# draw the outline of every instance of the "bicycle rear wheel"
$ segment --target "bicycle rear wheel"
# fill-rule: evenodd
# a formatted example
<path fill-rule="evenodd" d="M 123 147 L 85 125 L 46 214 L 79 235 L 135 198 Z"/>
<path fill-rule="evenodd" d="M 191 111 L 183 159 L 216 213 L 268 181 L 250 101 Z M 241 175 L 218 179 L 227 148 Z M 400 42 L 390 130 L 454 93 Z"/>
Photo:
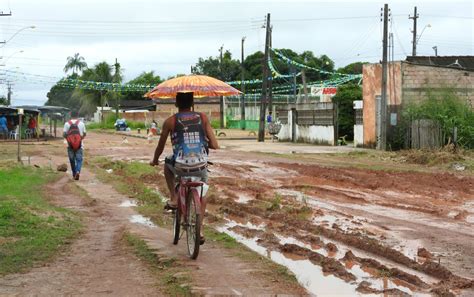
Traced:
<path fill-rule="evenodd" d="M 173 224 L 173 243 L 174 245 L 178 244 L 178 243 L 180 236 L 181 217 L 181 211 L 178 206 L 178 208 L 175 211 L 174 209 Z"/>
<path fill-rule="evenodd" d="M 195 202 L 193 191 L 189 191 L 186 201 L 187 205 L 187 211 L 186 216 L 187 222 L 186 226 L 187 240 L 188 253 L 191 259 L 195 259 L 198 257 L 200 245 L 200 215 L 198 209 L 198 207 Z"/>

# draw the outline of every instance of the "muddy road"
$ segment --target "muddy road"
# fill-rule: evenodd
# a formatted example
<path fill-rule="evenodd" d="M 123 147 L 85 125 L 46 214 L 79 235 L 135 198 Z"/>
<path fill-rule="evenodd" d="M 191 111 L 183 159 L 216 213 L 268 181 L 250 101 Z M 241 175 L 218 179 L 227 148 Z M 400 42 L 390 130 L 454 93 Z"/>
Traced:
<path fill-rule="evenodd" d="M 337 163 L 337 167 L 330 166 L 326 159 L 323 166 L 316 160 L 294 156 L 287 158 L 241 150 L 235 142 L 221 142 L 226 148 L 211 154 L 211 160 L 216 164 L 210 168 L 209 212 L 206 219 L 208 224 L 230 235 L 256 252 L 290 269 L 296 276 L 300 284 L 311 293 L 321 296 L 343 295 L 347 296 L 373 294 L 391 296 L 415 295 L 474 296 L 474 178 L 467 174 L 425 170 L 421 172 L 408 171 L 401 165 L 394 170 L 373 170 Z M 86 141 L 86 158 L 105 157 L 115 160 L 149 162 L 156 145 L 143 139 L 115 135 L 91 133 Z M 161 172 L 145 178 L 151 188 L 154 182 L 162 180 Z M 164 151 L 169 154 L 170 146 Z"/>
<path fill-rule="evenodd" d="M 379 294 L 438 295 L 449 294 L 469 296 L 473 294 L 474 264 L 474 177 L 448 172 L 425 172 L 374 170 L 356 168 L 320 166 L 317 161 L 290 159 L 249 152 L 241 152 L 229 141 L 224 143 L 228 148 L 212 153 L 211 158 L 215 165 L 209 169 L 213 190 L 209 197 L 210 203 L 208 221 L 221 231 L 226 232 L 252 249 L 287 267 L 294 272 L 302 285 L 314 294 Z M 91 155 L 100 155 L 119 160 L 148 161 L 155 146 L 141 139 L 102 135 L 91 137 L 88 149 Z"/>

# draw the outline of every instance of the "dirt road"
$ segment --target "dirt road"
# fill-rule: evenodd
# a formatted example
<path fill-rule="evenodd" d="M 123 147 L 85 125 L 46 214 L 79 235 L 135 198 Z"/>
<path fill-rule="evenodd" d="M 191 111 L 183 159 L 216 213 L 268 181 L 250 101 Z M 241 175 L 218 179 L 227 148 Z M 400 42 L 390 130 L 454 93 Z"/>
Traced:
<path fill-rule="evenodd" d="M 110 185 L 99 181 L 95 173 L 88 168 L 83 168 L 81 175 L 81 180 L 75 183 L 85 191 L 89 197 L 86 201 L 68 190 L 67 185 L 72 182 L 68 176 L 64 176 L 59 182 L 51 187 L 49 194 L 58 205 L 83 212 L 86 225 L 86 232 L 80 239 L 73 243 L 70 250 L 52 263 L 36 268 L 25 274 L 10 275 L 0 279 L 0 295 L 33 296 L 73 295 L 90 296 L 108 295 L 119 296 L 147 296 L 168 295 L 160 292 L 159 283 L 155 276 L 148 271 L 147 266 L 127 252 L 121 239 L 125 231 L 145 240 L 150 248 L 157 254 L 159 259 L 172 260 L 180 266 L 178 277 L 185 276 L 190 279 L 189 283 L 176 284 L 188 287 L 191 294 L 204 295 L 289 295 L 306 295 L 307 291 L 296 283 L 279 282 L 278 275 L 262 268 L 259 264 L 235 256 L 215 243 L 209 241 L 201 247 L 199 258 L 195 261 L 189 260 L 184 242 L 176 247 L 171 243 L 172 235 L 171 230 L 157 226 L 136 211 L 134 202 L 130 198 L 119 193 Z M 33 150 L 31 163 L 41 166 L 50 166 L 54 167 L 66 161 L 61 155 L 64 149 L 61 142 L 55 142 L 45 150 Z M 89 149 L 86 158 L 94 156 L 110 156 L 106 154 L 99 154 L 94 148 L 105 148 L 115 152 L 125 145 L 119 138 L 112 137 L 119 145 L 103 145 L 104 136 L 92 134 L 88 140 Z"/>
<path fill-rule="evenodd" d="M 85 200 L 73 192 L 68 188 L 69 178 L 65 176 L 47 189 L 49 196 L 55 204 L 81 212 L 84 217 L 85 232 L 78 240 L 74 242 L 68 251 L 58 257 L 53 262 L 42 267 L 38 267 L 25 274 L 8 275 L 0 280 L 0 295 L 17 296 L 97 296 L 104 295 L 125 296 L 152 296 L 160 293 L 155 286 L 156 281 L 149 273 L 146 266 L 128 253 L 120 242 L 123 229 L 123 219 L 119 216 L 102 201 Z"/>
<path fill-rule="evenodd" d="M 397 166 L 397 171 L 363 169 L 339 163 L 335 167 L 319 165 L 317 159 L 306 158 L 298 160 L 297 156 L 286 158 L 250 152 L 251 148 L 246 146 L 242 152 L 236 142 L 227 141 L 224 149 L 213 153 L 211 158 L 216 165 L 211 168 L 210 179 L 213 188 L 209 195 L 209 222 L 213 222 L 215 228 L 232 236 L 258 253 L 289 268 L 308 291 L 321 296 L 334 295 L 350 296 L 367 294 L 404 295 L 474 295 L 474 234 L 473 230 L 474 180 L 472 176 L 454 173 L 401 171 L 403 165 Z M 208 287 L 195 288 L 196 292 L 233 294 L 271 292 L 298 293 L 287 288 L 277 288 L 275 283 L 255 278 L 258 273 L 247 273 L 259 268 L 228 257 L 222 250 L 207 244 L 194 266 L 193 278 Z M 129 222 L 134 208 L 116 208 L 128 198 L 115 193 L 105 196 L 96 194 L 114 190 L 105 184 L 95 188 L 97 181 L 91 176 L 84 175 L 83 186 L 95 197 L 123 219 L 127 226 L 163 253 L 165 257 L 175 256 L 185 261 L 185 250 L 169 246 L 169 230 Z M 88 161 L 94 156 L 102 156 L 116 160 L 148 162 L 155 146 L 142 139 L 104 134 L 90 134 L 86 142 Z M 240 267 L 227 271 L 218 270 L 220 261 L 231 267 Z M 160 180 L 158 174 L 147 176 L 150 181 Z M 291 148 L 279 144 L 280 150 L 291 152 Z M 225 283 L 232 283 L 232 290 L 225 291 Z M 301 147 L 307 153 L 311 148 Z M 255 291 L 243 291 L 255 287 Z"/>
<path fill-rule="evenodd" d="M 468 295 L 473 294 L 474 262 L 474 234 L 473 229 L 474 181 L 473 177 L 450 173 L 430 173 L 371 170 L 355 168 L 345 168 L 339 164 L 337 168 L 319 166 L 316 161 L 291 159 L 240 151 L 229 141 L 226 149 L 213 153 L 212 158 L 216 165 L 211 170 L 211 181 L 216 190 L 214 197 L 210 197 L 210 213 L 218 219 L 217 228 L 233 236 L 256 251 L 290 268 L 309 291 L 318 294 L 341 294 L 348 295 L 362 292 L 367 293 L 445 294 Z M 102 136 L 98 144 L 91 143 L 89 150 L 93 155 L 103 155 L 119 160 L 148 161 L 154 147 L 140 139 L 131 138 L 123 139 L 116 136 Z M 331 280 L 332 286 L 320 285 Z"/>

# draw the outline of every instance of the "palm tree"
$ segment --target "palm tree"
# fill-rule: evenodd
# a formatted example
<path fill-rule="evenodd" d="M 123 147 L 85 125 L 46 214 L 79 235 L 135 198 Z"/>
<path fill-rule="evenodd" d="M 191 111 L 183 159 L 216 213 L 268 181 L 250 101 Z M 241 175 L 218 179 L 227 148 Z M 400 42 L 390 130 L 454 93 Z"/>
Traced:
<path fill-rule="evenodd" d="M 87 67 L 87 64 L 82 56 L 79 55 L 79 53 L 75 53 L 73 57 L 69 56 L 67 59 L 67 62 L 64 68 L 64 72 L 68 73 L 67 72 L 72 69 L 74 76 L 76 73 L 76 71 L 81 71 Z"/>
<path fill-rule="evenodd" d="M 81 101 L 81 112 L 92 113 L 96 110 L 97 106 L 100 106 L 102 115 L 103 115 L 103 107 L 108 100 L 116 99 L 117 93 L 112 91 L 100 90 L 90 90 L 76 89 L 73 94 L 73 96 Z M 114 82 L 120 82 L 121 78 L 120 69 L 117 73 L 117 66 L 115 74 L 112 71 L 113 67 L 105 61 L 97 64 L 92 68 L 88 68 L 84 70 L 80 78 L 82 80 L 86 81 L 105 82 L 109 83 Z M 101 122 L 103 122 L 103 118 L 101 118 Z"/>

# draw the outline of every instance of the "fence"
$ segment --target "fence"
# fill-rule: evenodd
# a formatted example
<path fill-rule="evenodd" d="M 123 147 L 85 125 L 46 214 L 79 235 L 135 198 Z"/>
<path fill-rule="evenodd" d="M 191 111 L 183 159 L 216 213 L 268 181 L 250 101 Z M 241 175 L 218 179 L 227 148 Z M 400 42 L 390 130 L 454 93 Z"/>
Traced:
<path fill-rule="evenodd" d="M 310 143 L 321 144 L 335 145 L 337 137 L 337 107 L 332 103 L 315 103 L 311 104 L 294 105 L 297 107 L 290 110 L 281 109 L 277 109 L 278 117 L 282 127 L 278 135 L 279 141 L 290 141 Z"/>
<path fill-rule="evenodd" d="M 441 147 L 443 144 L 443 137 L 441 128 L 439 124 L 432 120 L 423 119 L 412 121 L 411 126 L 409 131 L 411 135 L 411 141 L 410 145 L 412 149 L 432 149 Z"/>

